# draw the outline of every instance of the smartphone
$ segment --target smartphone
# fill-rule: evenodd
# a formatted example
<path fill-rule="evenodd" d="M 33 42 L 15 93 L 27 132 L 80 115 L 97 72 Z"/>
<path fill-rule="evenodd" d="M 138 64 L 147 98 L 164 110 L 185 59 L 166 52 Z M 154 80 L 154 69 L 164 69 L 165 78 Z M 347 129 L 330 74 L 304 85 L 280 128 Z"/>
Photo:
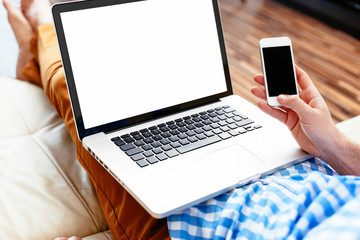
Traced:
<path fill-rule="evenodd" d="M 288 37 L 278 37 L 274 38 L 264 38 L 259 41 L 260 54 L 264 79 L 267 102 L 270 106 L 277 107 L 282 105 L 278 103 L 277 98 L 280 94 L 293 95 L 298 95 L 297 78 L 296 79 L 295 67 L 292 48 L 291 41 Z"/>

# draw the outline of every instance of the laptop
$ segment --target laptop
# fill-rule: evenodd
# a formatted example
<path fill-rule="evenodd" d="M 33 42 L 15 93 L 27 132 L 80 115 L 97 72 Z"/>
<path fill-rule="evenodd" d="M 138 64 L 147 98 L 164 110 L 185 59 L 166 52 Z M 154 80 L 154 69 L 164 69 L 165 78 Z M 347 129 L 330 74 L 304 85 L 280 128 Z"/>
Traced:
<path fill-rule="evenodd" d="M 248 183 L 282 168 L 309 158 L 299 147 L 285 126 L 240 97 L 233 94 L 221 24 L 218 4 L 215 0 L 90 0 L 53 5 L 52 11 L 78 135 L 84 146 L 107 171 L 155 218 L 162 218 Z"/>

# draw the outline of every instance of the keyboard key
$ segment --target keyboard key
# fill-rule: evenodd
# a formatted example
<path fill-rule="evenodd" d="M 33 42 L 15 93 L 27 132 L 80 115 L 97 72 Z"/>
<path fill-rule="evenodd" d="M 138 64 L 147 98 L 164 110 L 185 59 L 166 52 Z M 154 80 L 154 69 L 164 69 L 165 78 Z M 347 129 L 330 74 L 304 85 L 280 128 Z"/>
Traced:
<path fill-rule="evenodd" d="M 244 119 L 248 119 L 249 118 L 239 112 L 237 111 L 236 111 L 232 113 L 235 114 L 233 115 L 239 116 Z"/>
<path fill-rule="evenodd" d="M 182 122 L 178 122 L 175 124 L 179 127 L 183 127 L 187 125 L 185 123 L 181 121 Z"/>
<path fill-rule="evenodd" d="M 187 132 L 188 130 L 188 129 L 184 127 L 180 127 L 178 130 L 183 133 L 183 132 Z"/>
<path fill-rule="evenodd" d="M 148 138 L 152 136 L 153 135 L 149 132 L 145 132 L 141 134 L 146 138 Z"/>
<path fill-rule="evenodd" d="M 155 141 L 159 141 L 163 139 L 160 135 L 157 135 L 152 137 Z"/>
<path fill-rule="evenodd" d="M 227 139 L 232 137 L 231 136 L 229 133 L 225 132 L 219 135 L 223 140 Z"/>
<path fill-rule="evenodd" d="M 201 118 L 199 117 L 194 117 L 192 120 L 196 122 L 200 122 L 201 120 Z"/>
<path fill-rule="evenodd" d="M 176 122 L 172 121 L 169 121 L 165 123 L 168 125 L 172 125 Z"/>
<path fill-rule="evenodd" d="M 158 129 L 153 129 L 155 130 L 151 130 L 151 132 L 153 135 L 157 135 L 161 133 L 162 132 Z"/>
<path fill-rule="evenodd" d="M 179 143 L 183 144 L 181 145 L 186 145 L 190 143 L 187 139 L 182 139 L 184 140 L 180 140 Z"/>
<path fill-rule="evenodd" d="M 238 121 L 242 121 L 243 119 L 241 117 L 237 116 L 236 115 L 233 119 L 233 120 Z"/>
<path fill-rule="evenodd" d="M 124 143 L 126 142 L 120 139 L 118 141 L 117 139 L 114 143 L 118 146 L 121 146 L 127 143 Z"/>
<path fill-rule="evenodd" d="M 150 156 L 152 157 L 148 157 L 147 160 L 150 164 L 153 164 L 158 162 L 158 159 L 154 156 Z"/>
<path fill-rule="evenodd" d="M 200 128 L 204 126 L 205 125 L 200 122 L 198 122 L 194 124 L 196 127 Z"/>
<path fill-rule="evenodd" d="M 187 138 L 188 136 L 184 133 L 182 133 L 178 135 L 178 138 L 183 139 Z"/>
<path fill-rule="evenodd" d="M 129 150 L 136 147 L 135 146 L 133 143 L 128 143 L 130 144 L 127 144 L 120 146 L 121 150 L 125 151 Z"/>
<path fill-rule="evenodd" d="M 203 134 L 199 134 L 195 136 L 200 140 L 204 139 L 207 137 Z"/>
<path fill-rule="evenodd" d="M 205 115 L 202 115 L 200 118 L 204 120 L 210 119 L 209 118 L 209 116 Z"/>
<path fill-rule="evenodd" d="M 238 126 L 234 123 L 230 124 L 227 126 L 231 129 L 236 129 Z"/>
<path fill-rule="evenodd" d="M 158 128 L 164 127 L 167 125 L 164 123 L 162 123 L 156 126 L 160 127 Z"/>
<path fill-rule="evenodd" d="M 219 124 L 215 123 L 214 123 L 210 125 L 213 129 L 219 128 L 221 126 Z"/>
<path fill-rule="evenodd" d="M 193 130 L 198 134 L 200 134 L 204 132 L 204 130 L 200 128 Z"/>
<path fill-rule="evenodd" d="M 155 141 L 151 138 L 147 138 L 143 140 L 145 141 L 144 142 L 148 144 L 153 142 Z"/>
<path fill-rule="evenodd" d="M 229 125 L 224 121 L 222 121 L 218 123 L 220 126 L 224 126 Z"/>
<path fill-rule="evenodd" d="M 171 143 L 170 142 L 170 140 L 166 139 L 162 139 L 160 142 L 164 145 Z"/>
<path fill-rule="evenodd" d="M 176 135 L 180 134 L 181 133 L 177 130 L 174 130 L 170 131 L 171 134 L 175 136 Z"/>
<path fill-rule="evenodd" d="M 204 123 L 202 124 L 209 125 L 213 123 L 211 121 L 207 119 L 208 120 L 205 120 L 201 123 Z"/>
<path fill-rule="evenodd" d="M 137 161 L 142 159 L 145 157 L 140 153 L 132 156 L 131 155 L 132 160 Z"/>
<path fill-rule="evenodd" d="M 236 110 L 234 109 L 229 107 L 222 110 L 226 113 L 234 112 Z"/>
<path fill-rule="evenodd" d="M 180 154 L 175 150 L 173 149 L 164 153 L 170 158 L 174 157 Z"/>
<path fill-rule="evenodd" d="M 111 138 L 111 141 L 116 142 L 114 141 L 120 140 L 120 137 L 113 137 L 115 138 Z"/>
<path fill-rule="evenodd" d="M 168 151 L 172 149 L 172 147 L 168 144 L 169 145 L 165 145 L 161 147 L 164 151 Z"/>
<path fill-rule="evenodd" d="M 261 128 L 263 126 L 259 125 L 255 125 L 254 128 L 257 129 Z"/>
<path fill-rule="evenodd" d="M 130 137 L 130 135 L 129 134 L 125 134 L 121 136 L 122 139 Z"/>
<path fill-rule="evenodd" d="M 242 127 L 246 125 L 254 123 L 255 122 L 250 119 L 248 119 L 238 122 L 236 122 L 236 124 L 238 127 Z"/>
<path fill-rule="evenodd" d="M 164 151 L 160 148 L 157 148 L 152 150 L 155 154 L 159 154 L 163 152 Z"/>
<path fill-rule="evenodd" d="M 214 118 L 218 115 L 214 112 L 212 112 L 208 114 L 210 116 L 208 117 Z"/>
<path fill-rule="evenodd" d="M 168 157 L 163 153 L 159 154 L 157 154 L 156 157 L 161 161 L 166 160 Z"/>
<path fill-rule="evenodd" d="M 251 131 L 256 130 L 251 126 L 250 126 L 246 128 L 247 131 Z"/>
<path fill-rule="evenodd" d="M 218 128 L 216 129 L 215 130 L 214 128 L 213 133 L 217 134 L 217 135 L 222 133 L 222 131 Z"/>
<path fill-rule="evenodd" d="M 158 142 L 153 142 L 155 143 L 151 143 L 151 146 L 155 147 L 153 148 L 157 148 L 161 146 L 162 146 L 162 144 Z"/>
<path fill-rule="evenodd" d="M 239 129 L 239 133 L 242 134 L 246 133 L 248 132 L 244 129 Z"/>
<path fill-rule="evenodd" d="M 185 127 L 189 130 L 193 130 L 197 128 L 193 125 L 189 125 Z"/>
<path fill-rule="evenodd" d="M 239 132 L 235 130 L 230 130 L 229 133 L 230 134 L 233 136 L 235 136 L 239 135 Z"/>
<path fill-rule="evenodd" d="M 196 142 L 191 144 L 185 145 L 176 149 L 180 154 L 184 153 L 200 148 L 217 142 L 221 141 L 221 138 L 217 136 L 212 136 L 214 137 L 207 138 L 203 140 L 199 141 Z"/>
<path fill-rule="evenodd" d="M 136 162 L 140 167 L 144 167 L 149 165 L 149 164 L 146 160 L 142 159 L 144 160 L 140 160 Z"/>
<path fill-rule="evenodd" d="M 195 135 L 197 134 L 193 131 L 189 131 L 185 133 L 190 137 Z"/>
<path fill-rule="evenodd" d="M 227 126 L 224 126 L 219 128 L 224 132 L 226 132 L 230 130 L 231 129 Z"/>
<path fill-rule="evenodd" d="M 192 143 L 198 141 L 198 139 L 197 138 L 193 136 L 194 137 L 189 137 L 188 140 L 189 141 Z"/>
<path fill-rule="evenodd" d="M 213 129 L 209 126 L 204 126 L 202 129 L 205 131 L 209 131 Z"/>
<path fill-rule="evenodd" d="M 164 127 L 160 127 L 160 131 L 163 132 L 167 132 L 171 130 L 167 127 L 165 125 Z"/>
<path fill-rule="evenodd" d="M 194 121 L 190 119 L 186 120 L 185 123 L 187 123 L 189 125 L 194 123 Z"/>
<path fill-rule="evenodd" d="M 146 145 L 142 147 L 145 151 L 148 151 L 153 149 L 153 147 L 149 145 Z"/>
<path fill-rule="evenodd" d="M 146 144 L 144 142 L 140 140 L 141 141 L 138 141 L 134 142 L 135 145 L 139 147 L 140 146 L 142 146 Z"/>
<path fill-rule="evenodd" d="M 171 137 L 171 134 L 168 132 L 164 132 L 160 134 L 162 135 L 161 136 L 165 138 Z"/>
<path fill-rule="evenodd" d="M 173 136 L 168 139 L 172 142 L 175 142 L 179 140 L 179 138 L 175 136 Z"/>
<path fill-rule="evenodd" d="M 220 111 L 216 111 L 217 116 L 218 115 L 222 115 L 226 113 L 222 110 L 218 110 Z"/>
<path fill-rule="evenodd" d="M 174 142 L 170 144 L 173 148 L 176 148 L 181 146 L 182 145 L 178 142 Z"/>
<path fill-rule="evenodd" d="M 145 138 L 139 134 L 140 135 L 135 135 L 132 137 L 136 140 L 140 140 Z"/>
<path fill-rule="evenodd" d="M 148 152 L 144 152 L 143 155 L 146 157 L 150 157 L 154 155 L 151 151 L 146 151 Z"/>
<path fill-rule="evenodd" d="M 148 131 L 148 129 L 142 129 L 138 132 L 143 133 Z"/>
<path fill-rule="evenodd" d="M 135 132 L 131 132 L 130 135 L 133 136 L 138 135 L 140 133 L 137 131 L 133 131 Z"/>
<path fill-rule="evenodd" d="M 211 137 L 215 135 L 212 131 L 207 131 L 209 132 L 205 132 L 205 134 L 207 137 Z"/>
<path fill-rule="evenodd" d="M 157 128 L 157 126 L 153 126 L 149 127 L 149 130 L 156 130 Z"/>
<path fill-rule="evenodd" d="M 174 124 L 167 126 L 172 130 L 173 130 L 179 127 Z"/>
<path fill-rule="evenodd" d="M 229 124 L 231 124 L 235 122 L 236 121 L 231 118 L 228 119 L 226 119 L 226 122 Z"/>
<path fill-rule="evenodd" d="M 139 148 L 133 148 L 127 151 L 126 152 L 127 155 L 130 156 L 143 152 L 143 149 Z"/>
<path fill-rule="evenodd" d="M 214 123 L 216 123 L 220 121 L 219 118 L 215 117 L 217 118 L 211 118 L 210 121 Z"/>

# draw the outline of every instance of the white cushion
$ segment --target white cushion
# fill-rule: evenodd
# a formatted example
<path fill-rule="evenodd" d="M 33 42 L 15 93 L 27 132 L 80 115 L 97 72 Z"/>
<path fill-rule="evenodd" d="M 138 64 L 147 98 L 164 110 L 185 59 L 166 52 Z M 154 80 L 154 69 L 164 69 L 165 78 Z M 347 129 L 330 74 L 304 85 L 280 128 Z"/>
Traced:
<path fill-rule="evenodd" d="M 83 237 L 107 230 L 107 225 L 94 189 L 88 176 L 76 159 L 74 146 L 68 134 L 62 121 L 48 101 L 42 89 L 26 82 L 0 77 L 0 211 L 0 239 L 52 239 L 59 236 L 70 236 L 74 235 Z M 107 234 L 101 234 L 101 239 Z"/>

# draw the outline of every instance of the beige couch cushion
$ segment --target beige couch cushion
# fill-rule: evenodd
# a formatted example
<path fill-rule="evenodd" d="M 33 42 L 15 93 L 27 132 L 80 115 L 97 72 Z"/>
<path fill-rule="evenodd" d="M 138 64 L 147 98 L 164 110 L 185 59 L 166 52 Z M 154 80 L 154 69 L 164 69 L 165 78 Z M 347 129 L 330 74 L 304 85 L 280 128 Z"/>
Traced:
<path fill-rule="evenodd" d="M 70 236 L 74 235 L 83 237 L 107 230 L 107 225 L 93 187 L 88 176 L 76 159 L 74 146 L 66 130 L 62 121 L 49 103 L 41 88 L 35 86 L 31 84 L 12 79 L 0 77 L 0 211 L 0 239 L 52 239 L 58 236 Z M 103 233 L 92 239 L 110 239 L 110 233 Z"/>

